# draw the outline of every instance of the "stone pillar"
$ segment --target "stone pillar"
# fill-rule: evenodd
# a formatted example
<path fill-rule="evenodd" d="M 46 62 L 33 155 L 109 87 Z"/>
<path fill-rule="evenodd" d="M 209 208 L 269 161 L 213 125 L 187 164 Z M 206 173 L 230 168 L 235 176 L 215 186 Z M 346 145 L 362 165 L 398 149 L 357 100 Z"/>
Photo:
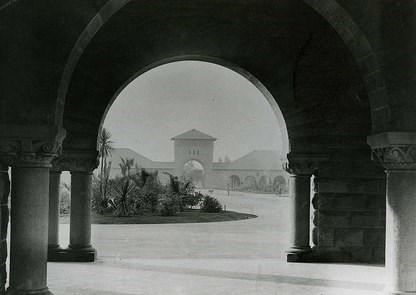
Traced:
<path fill-rule="evenodd" d="M 289 162 L 286 165 L 285 170 L 291 174 L 289 181 L 290 209 L 291 226 L 290 237 L 291 246 L 287 253 L 287 262 L 302 262 L 311 260 L 308 256 L 312 251 L 310 245 L 310 206 L 311 202 L 310 198 L 311 192 L 311 176 L 317 168 L 320 161 L 327 160 L 323 155 L 317 155 L 297 154 L 289 153 L 287 157 Z"/>
<path fill-rule="evenodd" d="M 65 257 L 60 257 L 60 261 L 93 262 L 96 258 L 96 251 L 91 244 L 91 222 L 92 184 L 93 170 L 98 167 L 98 152 L 94 151 L 64 151 L 62 157 L 58 158 L 58 163 L 63 170 L 69 170 L 71 173 L 71 201 L 70 224 L 70 244 L 65 250 Z"/>
<path fill-rule="evenodd" d="M 70 244 L 68 247 L 67 251 L 72 252 L 73 260 L 87 262 L 96 260 L 96 251 L 91 244 L 91 218 L 92 186 L 92 171 L 88 172 L 75 172 L 75 171 L 71 173 L 71 202 L 70 225 Z"/>
<path fill-rule="evenodd" d="M 416 151 L 416 133 L 389 132 L 371 136 L 367 139 L 373 150 L 373 158 L 377 160 L 386 168 L 387 178 L 386 228 L 386 291 L 390 294 L 416 294 L 416 257 L 415 253 L 416 249 Z"/>
<path fill-rule="evenodd" d="M 299 255 L 311 252 L 309 237 L 310 227 L 310 183 L 311 175 L 305 175 L 300 174 L 296 175 L 291 175 L 289 180 L 291 227 L 291 247 L 288 251 L 288 262 L 292 254 Z"/>
<path fill-rule="evenodd" d="M 0 138 L 0 159 L 12 167 L 11 208 L 10 269 L 9 287 L 6 294 L 52 294 L 47 288 L 47 259 L 48 243 L 49 171 L 52 159 L 58 154 L 65 133 L 53 127 L 40 127 L 32 128 L 19 126 L 16 130 L 6 129 L 1 130 L 3 134 L 9 132 L 10 137 L 20 135 L 19 139 L 11 138 L 7 140 Z M 42 137 L 34 137 L 38 130 Z M 49 137 L 53 133 L 53 138 Z"/>
<path fill-rule="evenodd" d="M 63 254 L 63 250 L 59 244 L 59 228 L 60 206 L 60 201 L 59 199 L 60 189 L 61 171 L 55 169 L 51 169 L 49 177 L 49 218 L 48 241 L 48 261 L 60 261 L 59 257 Z"/>

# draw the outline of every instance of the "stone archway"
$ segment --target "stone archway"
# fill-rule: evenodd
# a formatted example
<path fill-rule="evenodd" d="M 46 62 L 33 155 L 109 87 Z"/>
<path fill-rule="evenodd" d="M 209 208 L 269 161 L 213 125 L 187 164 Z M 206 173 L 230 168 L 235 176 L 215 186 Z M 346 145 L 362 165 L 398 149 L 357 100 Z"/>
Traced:
<path fill-rule="evenodd" d="M 267 175 L 263 175 L 259 178 L 258 185 L 258 186 L 261 191 L 268 192 L 272 191 L 272 182 L 270 178 L 271 177 L 265 176 Z"/>
<path fill-rule="evenodd" d="M 304 139 L 310 137 L 314 137 L 323 142 L 335 134 L 340 133 L 337 125 L 326 125 L 321 121 L 313 120 L 326 114 L 308 110 L 308 114 L 297 116 L 303 103 L 294 103 L 291 82 L 294 73 L 300 74 L 289 66 L 296 63 L 292 58 L 289 63 L 284 63 L 287 57 L 276 49 L 273 42 L 283 37 L 284 42 L 280 42 L 289 51 L 293 51 L 295 57 L 299 48 L 306 44 L 307 40 L 298 40 L 299 46 L 295 47 L 286 46 L 292 44 L 289 38 L 284 39 L 285 34 L 290 37 L 295 35 L 287 28 L 278 24 L 271 25 L 273 37 L 262 43 L 259 37 L 263 31 L 259 30 L 250 31 L 250 26 L 245 27 L 242 31 L 247 32 L 260 47 L 266 48 L 269 52 L 256 51 L 254 47 L 245 46 L 243 42 L 246 38 L 236 39 L 238 45 L 227 43 L 233 34 L 225 30 L 216 30 L 224 33 L 224 36 L 219 35 L 206 39 L 199 43 L 189 44 L 190 52 L 182 48 L 173 46 L 172 50 L 168 52 L 162 52 L 152 55 L 143 48 L 147 47 L 154 51 L 164 47 L 158 43 L 142 42 L 142 47 L 138 43 L 130 42 L 135 52 L 135 58 L 124 54 L 112 55 L 117 50 L 112 51 L 111 45 L 117 44 L 118 39 L 122 34 L 117 35 L 117 30 L 111 31 L 111 25 L 117 25 L 117 16 L 129 3 L 134 10 L 133 4 L 140 5 L 139 1 L 135 3 L 128 1 L 109 1 L 98 9 L 99 13 L 92 17 L 88 24 L 74 46 L 72 41 L 65 42 L 69 47 L 68 53 L 72 50 L 68 60 L 62 61 L 67 57 L 64 49 L 62 56 L 55 56 L 49 59 L 45 58 L 48 52 L 60 51 L 55 49 L 61 47 L 51 47 L 50 51 L 45 50 L 54 40 L 53 36 L 59 35 L 60 31 L 54 32 L 43 40 L 46 45 L 37 47 L 33 58 L 41 57 L 41 62 L 35 63 L 34 70 L 29 68 L 31 56 L 22 54 L 25 58 L 22 62 L 17 54 L 11 53 L 12 59 L 20 61 L 22 69 L 29 70 L 28 77 L 36 77 L 39 87 L 42 91 L 32 93 L 31 88 L 22 86 L 23 91 L 19 92 L 16 85 L 7 88 L 5 92 L 7 100 L 2 101 L 2 111 L 6 109 L 9 113 L 17 113 L 15 117 L 4 116 L 1 120 L 9 124 L 19 124 L 26 126 L 38 124 L 55 124 L 61 127 L 63 121 L 68 127 L 68 141 L 63 145 L 67 150 L 76 149 L 93 152 L 95 148 L 95 138 L 99 127 L 98 118 L 106 112 L 102 108 L 108 105 L 110 100 L 109 96 L 113 95 L 126 80 L 139 70 L 161 60 L 183 55 L 214 56 L 223 60 L 228 60 L 233 63 L 240 66 L 260 79 L 264 84 L 278 100 L 290 128 L 290 138 L 294 139 L 304 136 L 302 140 L 291 142 L 292 152 L 297 150 L 298 154 L 293 154 L 292 163 L 288 168 L 292 173 L 299 176 L 310 175 L 314 173 L 319 165 L 304 160 L 309 157 L 313 159 L 313 154 L 321 150 Z M 409 116 L 403 109 L 412 103 L 401 100 L 397 100 L 394 111 L 390 112 L 390 102 L 391 98 L 387 92 L 383 79 L 383 75 L 367 36 L 363 34 L 351 16 L 334 0 L 320 1 L 307 1 L 292 2 L 295 8 L 292 13 L 296 13 L 297 9 L 303 9 L 299 3 L 308 3 L 319 15 L 323 16 L 327 24 L 333 27 L 342 40 L 344 45 L 350 50 L 361 72 L 360 78 L 364 81 L 370 99 L 368 103 L 371 107 L 371 112 L 372 126 L 373 133 L 387 131 L 391 131 L 391 122 L 401 121 L 400 116 Z M 338 146 L 347 143 L 363 152 L 363 157 L 368 157 L 368 149 L 363 148 L 362 133 L 359 141 L 354 135 L 356 131 L 352 128 L 345 134 L 350 141 L 334 140 L 326 145 L 337 151 L 332 156 L 330 165 L 320 168 L 321 175 L 330 175 L 334 177 L 329 181 L 324 177 L 316 178 L 317 184 L 319 181 L 321 191 L 317 192 L 314 197 L 314 204 L 330 204 L 321 200 L 329 201 L 333 192 L 327 189 L 335 187 L 338 192 L 349 193 L 353 190 L 369 191 L 380 200 L 380 195 L 384 194 L 382 181 L 377 182 L 377 177 L 383 181 L 383 176 L 377 175 L 378 171 L 371 165 L 366 165 L 362 178 L 352 179 L 348 183 L 340 181 L 351 176 L 355 167 L 351 166 L 341 167 L 344 169 L 336 169 L 338 174 L 332 173 L 330 166 L 336 167 L 339 162 L 345 164 L 351 155 Z M 370 139 L 374 149 L 374 156 L 379 159 L 388 169 L 393 169 L 395 173 L 399 169 L 403 169 L 403 162 L 413 169 L 412 162 L 412 152 L 415 140 L 413 135 L 400 133 L 396 134 L 385 133 Z M 52 141 L 49 133 L 42 132 L 41 128 L 33 128 L 36 132 L 29 129 L 20 128 L 18 132 L 4 132 L 1 138 L 17 144 L 2 146 L 2 152 L 10 157 L 10 151 L 13 151 L 12 157 L 29 151 L 33 154 L 44 153 L 54 154 L 61 147 L 61 142 L 53 143 L 53 148 L 46 146 L 40 151 L 38 143 L 42 140 Z M 394 55 L 402 49 L 412 51 L 413 48 L 404 43 L 398 42 L 399 46 L 392 49 L 387 47 L 384 40 L 375 40 L 374 44 L 381 46 L 376 48 L 378 53 L 382 52 L 387 57 L 384 61 L 397 70 L 392 59 L 399 60 L 403 65 L 411 59 L 399 59 Z M 314 238 L 318 242 L 323 240 L 322 231 L 318 229 L 326 220 L 330 220 L 331 216 L 326 216 L 323 209 L 315 220 L 317 225 Z M 54 83 L 42 83 L 44 78 L 55 76 L 63 75 L 58 90 Z M 17 81 L 19 71 L 12 71 L 11 75 L 2 75 L 6 78 L 2 85 L 6 86 L 9 82 Z M 379 35 L 383 25 L 377 22 L 384 22 L 388 16 L 380 15 L 380 19 L 374 22 L 381 27 L 374 31 L 374 35 Z M 206 52 L 195 44 L 215 44 L 211 52 Z M 13 1 L 11 5 L 1 6 L 6 10 L 13 6 L 23 5 L 25 1 Z M 22 107 L 29 101 L 33 101 L 38 109 L 32 112 L 29 107 Z M 317 127 L 326 127 L 333 132 L 332 134 L 316 132 Z M 205 31 L 198 29 L 203 37 L 209 35 L 209 28 L 204 27 Z M 37 38 L 33 38 L 35 42 L 28 42 L 26 46 L 15 46 L 21 48 L 30 48 L 33 43 L 37 42 Z M 399 123 L 396 131 L 415 131 L 411 128 L 401 128 Z M 157 22 L 156 25 L 149 26 L 141 32 L 151 31 L 158 26 Z M 319 29 L 319 22 L 305 23 Z M 350 212 L 354 218 L 361 218 L 357 212 Z M 267 14 L 269 18 L 275 20 L 280 19 L 272 14 Z M 271 55 L 280 61 L 273 64 L 271 62 Z M 84 24 L 81 20 L 79 24 L 73 26 L 84 28 Z M 406 24 L 404 17 L 400 26 L 401 30 Z M 349 254 L 353 257 L 362 251 L 355 251 Z M 101 35 L 107 35 L 114 42 L 110 42 Z M 28 79 L 21 84 L 29 85 L 32 80 Z M 79 82 L 85 80 L 86 85 L 92 85 L 91 89 Z M 165 40 L 167 35 L 153 34 L 160 37 Z M 13 33 L 1 34 L 7 37 L 13 36 Z M 98 66 L 103 61 L 108 68 Z M 395 76 L 392 70 L 385 76 Z M 409 290 L 398 285 L 397 290 Z M 407 88 L 403 82 L 398 89 Z M 117 71 L 118 67 L 123 69 L 122 75 Z M 58 100 L 55 102 L 56 88 L 58 92 Z M 52 28 L 51 23 L 46 23 L 45 27 Z M 186 39 L 187 34 L 182 34 L 180 38 Z M 232 21 L 227 17 L 227 21 L 232 27 Z M 340 111 L 348 111 L 348 102 L 346 107 Z M 32 100 L 27 99 L 28 94 L 32 95 Z M 343 236 L 338 233 L 332 235 L 336 237 Z M 19 110 L 19 112 L 9 112 L 13 109 Z M 401 110 L 396 109 L 397 105 L 401 105 Z M 7 66 L 14 65 L 9 60 Z M 98 69 L 97 74 L 90 69 Z M 320 101 L 312 101 L 320 106 Z M 17 139 L 16 134 L 24 134 Z M 144 12 L 143 18 L 150 14 Z M 90 107 L 98 109 L 95 113 Z M 337 244 L 335 240 L 331 240 L 330 243 Z M 295 36 L 302 35 L 301 30 Z M 401 176 L 406 179 L 406 172 Z M 359 16 L 362 18 L 367 20 L 366 16 Z M 364 234 L 368 229 L 360 231 Z M 30 31 L 25 36 L 35 32 Z M 18 108 L 20 101 L 22 109 Z M 128 41 L 135 40 L 127 37 Z M 40 68 L 48 69 L 43 72 Z M 395 116 L 394 121 L 389 117 Z M 222 18 L 216 16 L 217 21 Z M 18 34 L 14 34 L 19 41 Z M 241 47 L 247 49 L 242 52 Z M 16 163 L 9 163 L 15 167 Z M 364 199 L 368 197 L 362 193 Z M 276 84 L 283 85 L 277 88 Z M 23 29 L 29 27 L 22 25 Z M 266 64 L 271 64 L 270 69 Z M 241 28 L 241 22 L 237 25 Z M 255 22 L 249 25 L 253 27 Z M 176 32 L 170 32 L 173 36 Z M 61 68 L 65 69 L 61 74 Z M 289 79 L 283 79 L 286 75 Z M 396 241 L 401 237 L 395 237 Z M 100 88 L 106 89 L 101 92 Z M 399 195 L 408 196 L 404 193 Z M 97 60 L 91 57 L 96 56 Z M 9 131 L 6 125 L 5 130 Z M 311 130 L 317 133 L 310 133 Z M 74 162 L 79 161 L 78 157 Z M 394 222 L 387 222 L 388 225 Z M 205 22 L 211 26 L 210 22 Z M 212 40 L 221 42 L 211 42 Z M 105 86 L 102 81 L 106 81 Z M 354 98 L 354 93 L 350 96 Z M 32 146 L 32 142 L 37 144 Z M 19 182 L 17 177 L 15 182 Z M 380 212 L 384 209 L 380 207 Z M 352 222 L 347 225 L 352 226 Z M 103 57 L 102 61 L 98 58 Z M 383 215 L 379 212 L 378 216 Z M 390 216 L 399 216 L 395 214 Z M 368 35 L 373 34 L 371 31 Z M 394 212 L 395 208 L 391 207 Z M 342 157 L 342 161 L 338 161 Z M 304 128 L 305 126 L 311 129 Z"/>
<path fill-rule="evenodd" d="M 380 67 L 369 42 L 364 34 L 350 15 L 334 0 L 315 1 L 311 0 L 302 0 L 305 4 L 309 6 L 335 29 L 345 43 L 350 49 L 356 60 L 357 64 L 360 68 L 365 82 L 371 98 L 370 102 L 373 112 L 373 129 L 374 133 L 388 130 L 390 123 L 390 109 L 384 79 L 380 73 Z M 70 80 L 84 51 L 95 35 L 110 18 L 132 0 L 125 0 L 119 1 L 113 0 L 109 0 L 97 13 L 90 21 L 82 32 L 73 48 L 65 65 L 58 90 L 55 118 L 56 123 L 61 126 L 63 121 L 64 107 Z M 377 84 L 376 88 L 372 87 Z M 382 104 L 383 108 L 379 109 Z"/>
<path fill-rule="evenodd" d="M 192 179 L 193 183 L 196 188 L 205 188 L 205 178 L 206 176 L 204 167 L 200 161 L 192 159 L 185 162 L 183 167 L 184 175 L 188 179 Z"/>

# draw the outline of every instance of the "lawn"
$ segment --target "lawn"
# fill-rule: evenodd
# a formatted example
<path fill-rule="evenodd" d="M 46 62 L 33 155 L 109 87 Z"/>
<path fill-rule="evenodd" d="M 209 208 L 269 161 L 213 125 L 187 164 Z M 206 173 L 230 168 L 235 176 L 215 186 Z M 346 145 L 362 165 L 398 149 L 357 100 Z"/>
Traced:
<path fill-rule="evenodd" d="M 179 223 L 192 223 L 215 222 L 231 221 L 255 218 L 257 217 L 256 215 L 244 213 L 240 213 L 231 211 L 225 211 L 218 213 L 204 213 L 197 209 L 187 210 L 176 216 L 161 216 L 156 214 L 150 215 L 142 215 L 123 217 L 117 217 L 112 214 L 99 215 L 93 212 L 92 219 L 92 223 L 95 224 L 156 224 Z M 69 223 L 69 214 L 61 215 L 60 219 L 60 223 L 67 224 Z"/>

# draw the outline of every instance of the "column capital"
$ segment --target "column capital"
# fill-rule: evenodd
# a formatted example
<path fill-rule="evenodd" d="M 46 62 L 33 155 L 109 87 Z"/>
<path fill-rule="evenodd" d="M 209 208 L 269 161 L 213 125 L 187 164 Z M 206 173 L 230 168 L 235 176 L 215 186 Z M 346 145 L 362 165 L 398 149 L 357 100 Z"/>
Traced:
<path fill-rule="evenodd" d="M 59 171 L 82 172 L 91 172 L 97 168 L 99 164 L 99 155 L 98 151 L 82 150 L 63 150 L 62 155 L 53 161 L 53 169 Z"/>
<path fill-rule="evenodd" d="M 291 174 L 298 175 L 307 175 L 311 176 L 318 168 L 320 163 L 329 160 L 329 155 L 325 154 L 306 154 L 289 153 L 287 156 L 287 160 L 283 167 L 284 170 Z"/>
<path fill-rule="evenodd" d="M 12 125 L 0 125 L 0 161 L 10 166 L 27 167 L 51 167 L 51 161 L 60 154 L 63 140 L 65 137 L 66 133 L 64 129 L 53 126 L 40 125 L 36 126 Z"/>
<path fill-rule="evenodd" d="M 367 140 L 372 149 L 372 160 L 376 161 L 383 165 L 388 170 L 416 170 L 416 132 L 387 132 L 374 135 L 368 137 Z"/>

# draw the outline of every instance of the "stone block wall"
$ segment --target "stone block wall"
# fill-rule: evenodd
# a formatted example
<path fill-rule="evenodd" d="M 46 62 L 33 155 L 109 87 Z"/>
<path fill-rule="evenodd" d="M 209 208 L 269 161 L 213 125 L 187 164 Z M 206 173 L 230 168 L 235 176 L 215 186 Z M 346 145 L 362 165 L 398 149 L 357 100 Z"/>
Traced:
<path fill-rule="evenodd" d="M 8 172 L 8 167 L 4 165 L 0 164 L 0 295 L 5 294 L 5 287 L 7 275 L 6 267 L 7 251 L 7 244 L 6 240 L 7 236 L 7 230 L 9 218 L 8 199 L 10 191 L 10 184 Z"/>
<path fill-rule="evenodd" d="M 384 263 L 385 241 L 385 234 L 386 180 L 383 170 L 374 163 L 362 163 L 362 168 L 366 172 L 361 174 L 356 164 L 349 172 L 340 176 L 338 170 L 348 168 L 348 163 L 331 163 L 314 179 L 314 192 L 312 202 L 314 211 L 313 218 L 313 233 L 312 238 L 314 246 L 314 250 L 318 255 L 320 261 Z"/>

